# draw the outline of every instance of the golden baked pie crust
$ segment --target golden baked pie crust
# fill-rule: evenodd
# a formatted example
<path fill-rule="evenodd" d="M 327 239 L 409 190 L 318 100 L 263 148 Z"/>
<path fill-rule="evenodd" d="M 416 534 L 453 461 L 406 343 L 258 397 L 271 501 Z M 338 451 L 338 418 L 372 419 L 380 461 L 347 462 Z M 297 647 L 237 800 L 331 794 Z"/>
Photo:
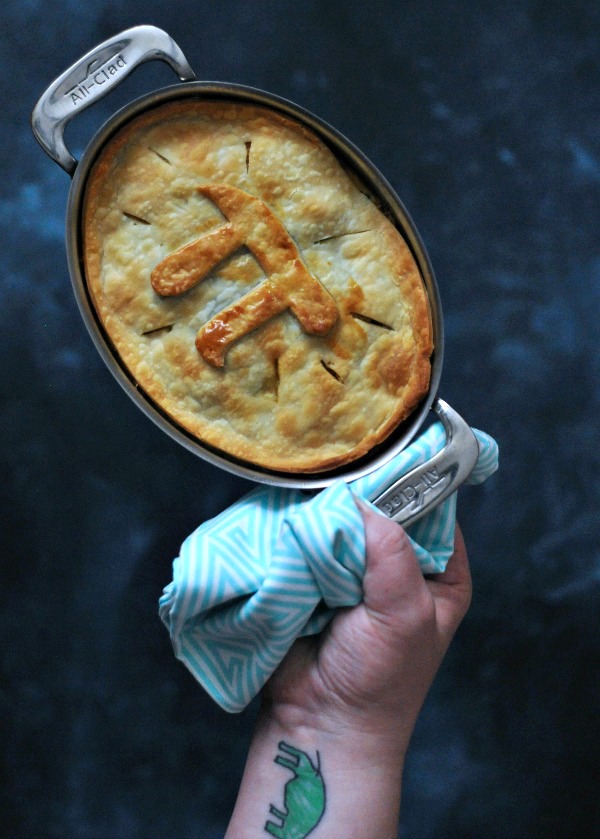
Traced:
<path fill-rule="evenodd" d="M 120 358 L 142 389 L 182 428 L 213 448 L 268 470 L 313 473 L 340 467 L 368 453 L 410 414 L 428 391 L 433 344 L 427 293 L 412 254 L 402 236 L 321 141 L 301 124 L 264 107 L 198 98 L 160 106 L 131 121 L 107 143 L 89 175 L 83 210 L 83 244 L 86 279 L 96 311 Z"/>

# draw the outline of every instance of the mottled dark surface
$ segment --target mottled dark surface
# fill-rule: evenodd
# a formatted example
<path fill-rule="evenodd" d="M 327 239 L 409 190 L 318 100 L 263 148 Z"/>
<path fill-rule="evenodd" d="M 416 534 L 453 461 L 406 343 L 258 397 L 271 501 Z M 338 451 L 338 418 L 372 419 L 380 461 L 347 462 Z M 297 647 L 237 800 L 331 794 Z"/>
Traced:
<path fill-rule="evenodd" d="M 250 487 L 190 455 L 150 423 L 121 391 L 96 353 L 80 318 L 70 286 L 62 239 L 69 178 L 34 144 L 28 115 L 45 85 L 93 45 L 133 23 L 154 23 L 170 31 L 202 78 L 241 82 L 274 91 L 319 114 L 348 135 L 383 171 L 406 203 L 429 250 L 444 302 L 447 346 L 442 393 L 471 423 L 493 433 L 502 448 L 502 472 L 484 487 L 461 492 L 460 517 L 468 539 L 475 583 L 474 604 L 430 695 L 414 738 L 406 773 L 403 817 L 404 839 L 522 839 L 600 836 L 600 736 L 599 367 L 600 7 L 592 0 L 564 2 L 355 2 L 267 0 L 212 3 L 4 0 L 0 12 L 2 79 L 1 283 L 0 292 L 2 472 L 0 741 L 1 747 L 0 836 L 39 839 L 211 839 L 222 835 L 236 795 L 254 713 L 230 717 L 214 706 L 174 657 L 157 613 L 157 599 L 171 575 L 171 562 L 186 534 Z M 102 120 L 133 96 L 175 81 L 168 67 L 152 64 L 143 68 L 68 130 L 69 145 L 79 152 Z"/>

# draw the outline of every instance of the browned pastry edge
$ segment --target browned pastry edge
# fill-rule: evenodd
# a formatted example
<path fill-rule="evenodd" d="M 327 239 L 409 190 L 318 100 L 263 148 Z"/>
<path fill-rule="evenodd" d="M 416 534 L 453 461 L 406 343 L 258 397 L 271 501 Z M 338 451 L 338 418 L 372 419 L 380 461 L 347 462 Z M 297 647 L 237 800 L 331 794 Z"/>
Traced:
<path fill-rule="evenodd" d="M 225 440 L 222 431 L 205 418 L 179 409 L 163 384 L 147 366 L 141 365 L 137 354 L 129 344 L 123 328 L 104 295 L 101 279 L 102 242 L 95 226 L 95 214 L 105 179 L 110 177 L 121 150 L 139 130 L 156 119 L 155 111 L 150 111 L 126 126 L 107 146 L 96 163 L 90 177 L 84 205 L 83 218 L 86 275 L 94 304 L 106 331 L 127 369 L 131 371 L 139 385 L 158 406 L 188 433 L 218 450 L 242 460 L 269 470 L 294 473 L 316 473 L 335 469 L 362 457 L 388 437 L 390 433 L 412 413 L 428 391 L 431 367 L 430 357 L 433 349 L 431 319 L 426 292 L 408 248 L 395 231 L 385 227 L 382 231 L 388 254 L 397 264 L 405 305 L 411 309 L 414 346 L 410 371 L 393 369 L 398 360 L 392 354 L 377 361 L 378 374 L 391 392 L 394 388 L 395 376 L 404 387 L 401 401 L 382 423 L 345 451 L 332 456 L 306 446 L 294 451 L 293 442 L 284 454 L 274 452 L 269 445 L 250 440 L 233 432 Z M 312 144 L 320 144 L 311 132 L 294 121 L 269 111 L 267 117 L 300 133 Z M 323 397 L 325 402 L 340 384 L 331 374 L 323 377 Z M 190 106 L 186 101 L 161 107 L 164 118 L 182 113 Z M 342 322 L 354 315 L 351 305 L 337 300 Z M 214 337 L 201 330 L 198 336 L 201 346 L 209 346 Z M 219 187 L 207 185 L 201 188 L 207 193 Z M 264 109 L 246 105 L 261 115 L 265 113 Z M 335 349 L 334 335 L 329 343 Z M 226 365 L 220 372 L 227 375 Z M 202 107 L 210 109 L 205 102 Z"/>

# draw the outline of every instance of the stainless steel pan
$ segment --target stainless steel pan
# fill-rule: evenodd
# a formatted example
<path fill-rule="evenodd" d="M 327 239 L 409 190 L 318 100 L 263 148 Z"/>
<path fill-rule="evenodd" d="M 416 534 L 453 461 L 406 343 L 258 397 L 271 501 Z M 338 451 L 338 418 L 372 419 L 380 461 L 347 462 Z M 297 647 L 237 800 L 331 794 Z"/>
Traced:
<path fill-rule="evenodd" d="M 424 514 L 430 507 L 451 493 L 467 477 L 477 460 L 478 448 L 474 435 L 461 417 L 437 396 L 441 376 L 444 340 L 442 310 L 434 275 L 423 244 L 403 204 L 382 175 L 349 140 L 319 118 L 287 100 L 261 90 L 233 84 L 197 81 L 183 53 L 167 33 L 149 25 L 126 30 L 91 50 L 53 82 L 40 98 L 32 114 L 32 130 L 44 150 L 72 177 L 66 217 L 67 257 L 73 288 L 83 318 L 98 351 L 121 386 L 147 416 L 179 443 L 209 462 L 257 482 L 304 489 L 322 488 L 340 477 L 348 482 L 372 471 L 406 447 L 434 413 L 444 422 L 448 442 L 441 454 L 401 480 L 375 503 L 392 518 L 405 524 Z M 238 461 L 201 443 L 176 424 L 140 389 L 120 359 L 98 319 L 87 288 L 81 243 L 81 208 L 89 172 L 103 146 L 116 131 L 145 110 L 170 101 L 197 97 L 228 99 L 259 104 L 296 119 L 310 127 L 361 180 L 384 207 L 412 249 L 428 292 L 432 316 L 435 346 L 430 387 L 426 399 L 386 442 L 361 460 L 333 472 L 304 476 L 268 472 Z M 72 118 L 107 94 L 139 65 L 150 60 L 166 61 L 178 75 L 181 83 L 152 92 L 121 109 L 95 134 L 78 162 L 70 153 L 64 142 L 65 127 Z"/>

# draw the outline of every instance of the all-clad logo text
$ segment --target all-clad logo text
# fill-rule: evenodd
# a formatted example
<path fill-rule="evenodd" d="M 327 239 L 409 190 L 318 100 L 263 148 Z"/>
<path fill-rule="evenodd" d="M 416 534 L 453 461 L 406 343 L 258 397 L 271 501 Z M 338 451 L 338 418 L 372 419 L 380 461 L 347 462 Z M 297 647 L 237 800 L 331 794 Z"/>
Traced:
<path fill-rule="evenodd" d="M 401 488 L 396 489 L 392 495 L 380 504 L 381 508 L 390 517 L 411 503 L 415 512 L 422 507 L 426 494 L 441 484 L 448 473 L 439 474 L 437 468 L 431 468 L 423 473 L 418 480 L 411 484 L 407 482 L 402 484 Z"/>
<path fill-rule="evenodd" d="M 92 61 L 88 66 L 84 78 L 74 86 L 67 91 L 65 95 L 70 97 L 73 105 L 78 105 L 88 98 L 92 94 L 95 87 L 99 87 L 105 84 L 125 68 L 127 64 L 124 58 L 121 54 L 117 53 L 99 65 L 97 60 Z"/>

